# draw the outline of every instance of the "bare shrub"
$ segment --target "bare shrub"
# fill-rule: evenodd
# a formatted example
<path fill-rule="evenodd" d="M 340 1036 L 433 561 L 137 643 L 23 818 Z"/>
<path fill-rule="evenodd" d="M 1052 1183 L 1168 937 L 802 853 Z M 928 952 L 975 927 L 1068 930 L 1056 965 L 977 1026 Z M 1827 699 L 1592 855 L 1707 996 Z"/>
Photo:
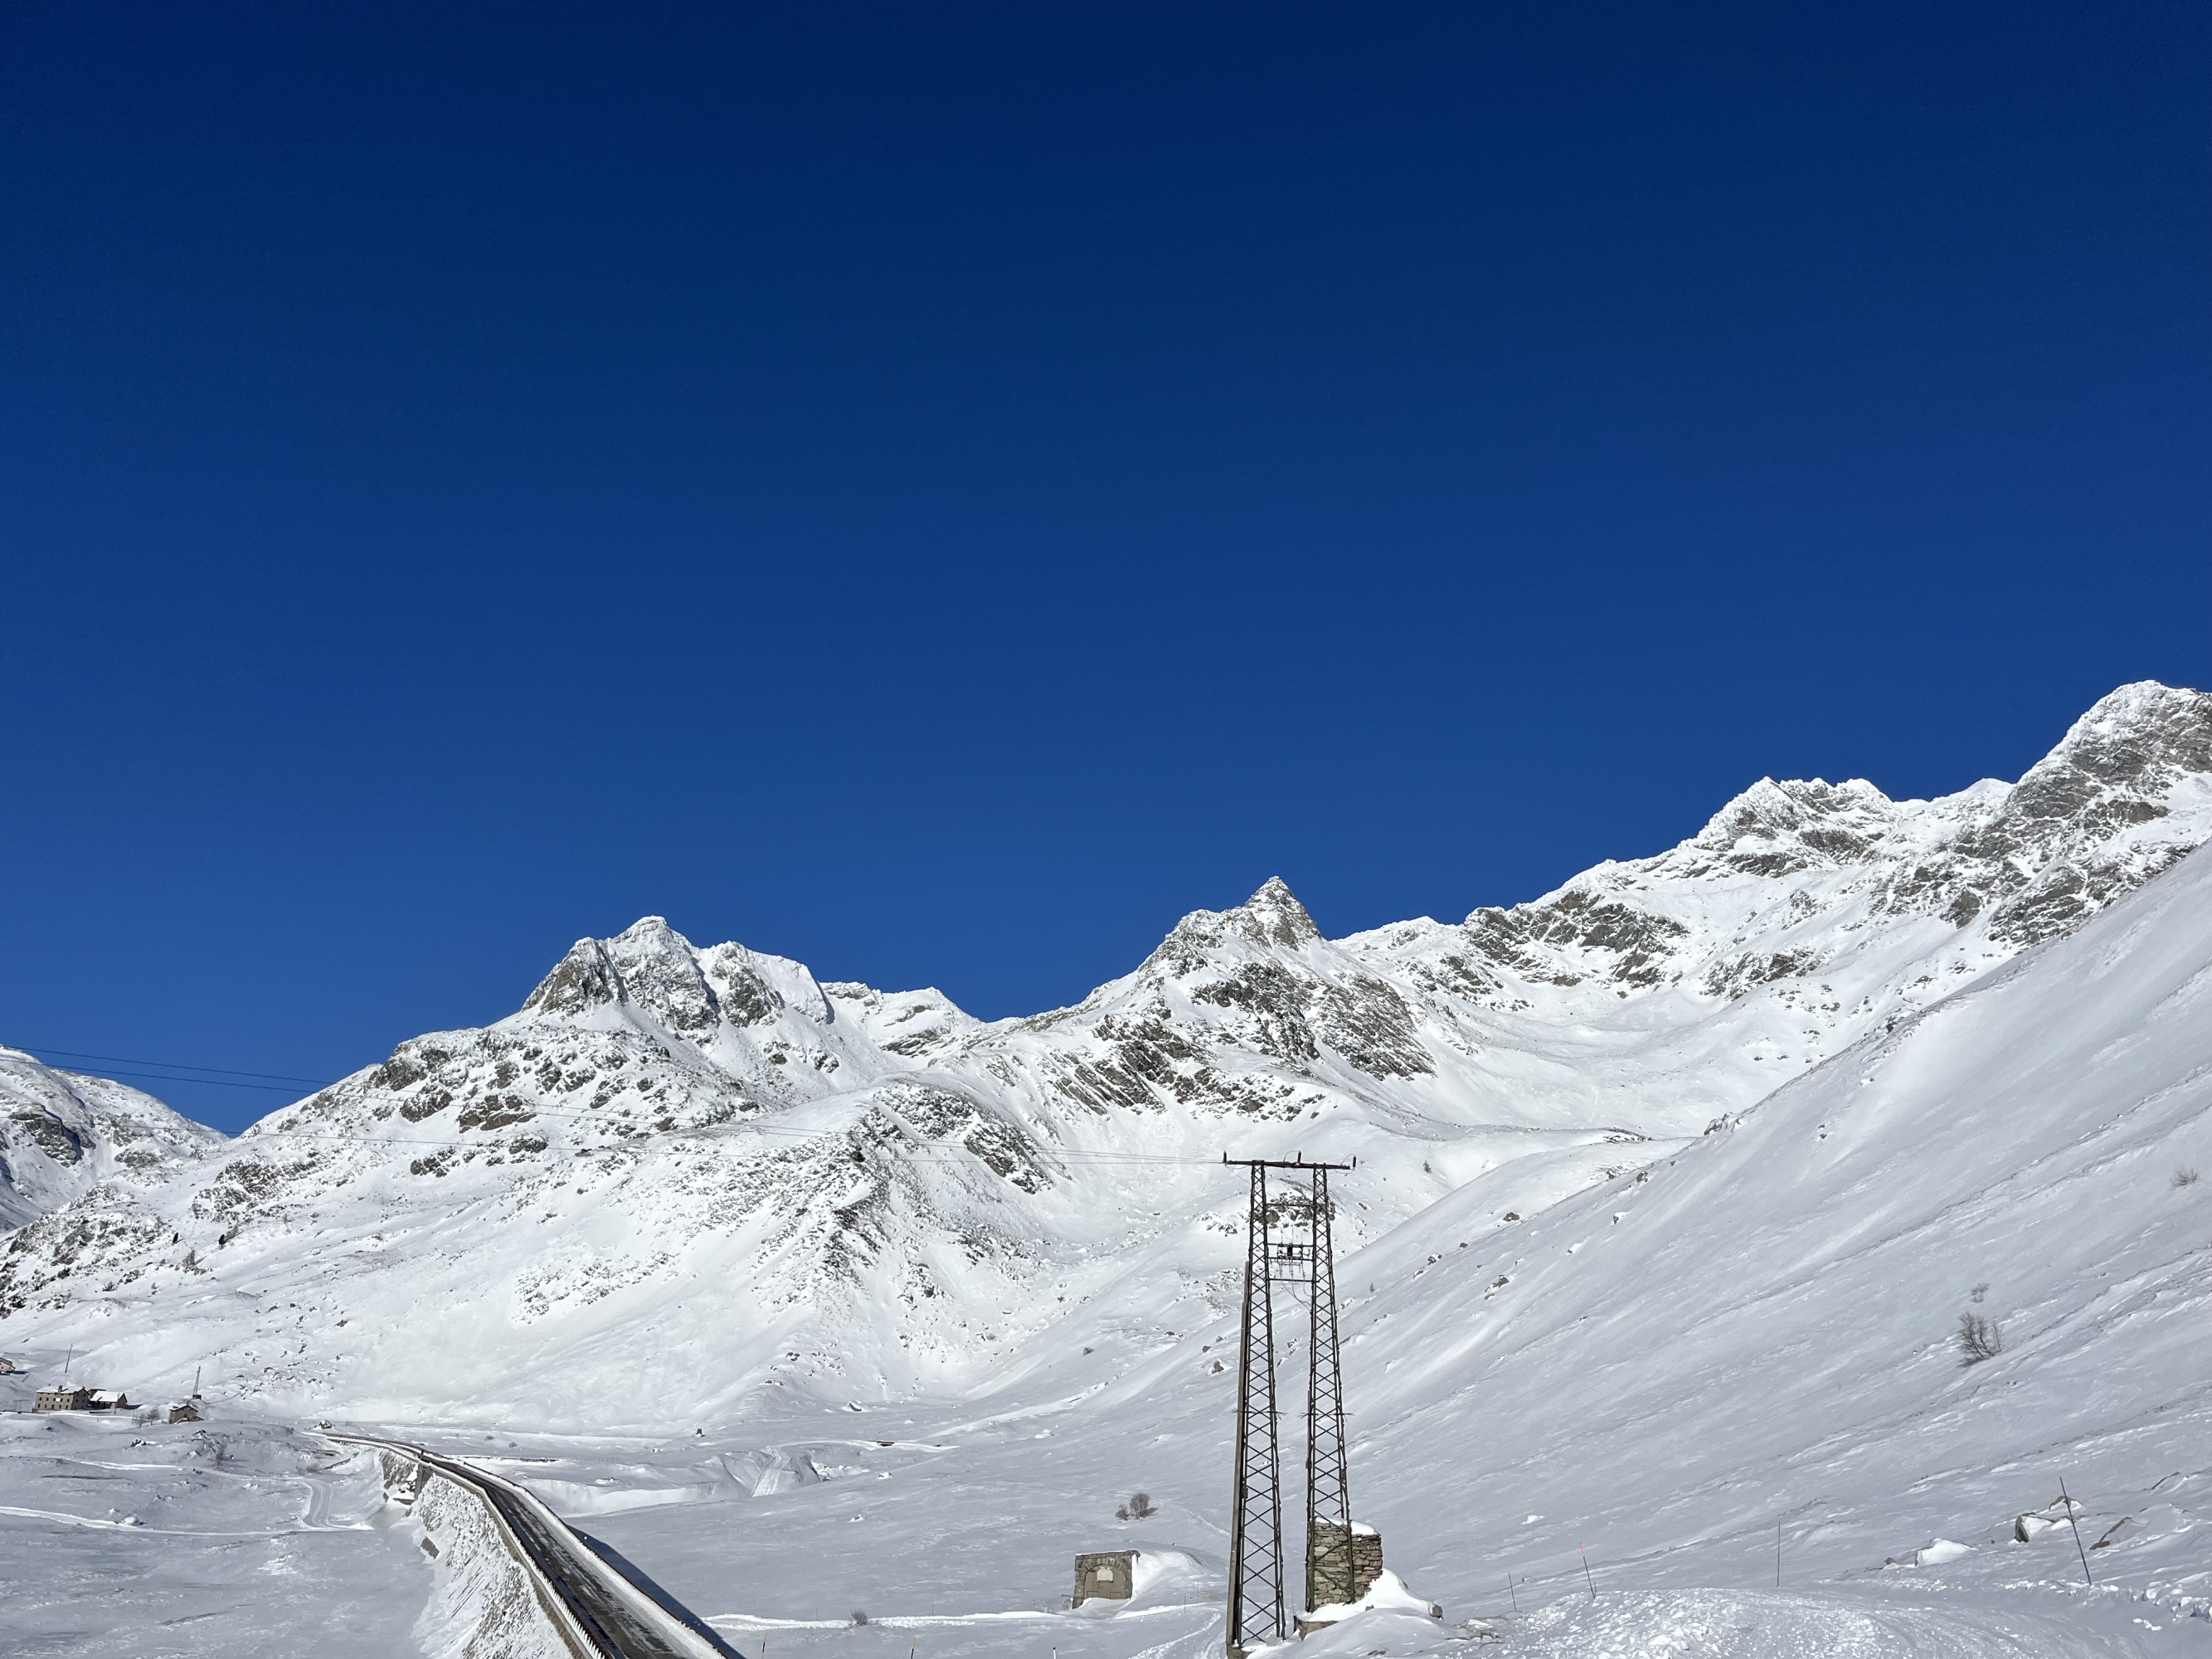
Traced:
<path fill-rule="evenodd" d="M 852 1625 L 855 1627 L 867 1626 L 870 1623 L 870 1618 L 864 1611 L 855 1610 L 851 1614 Z"/>
<path fill-rule="evenodd" d="M 1958 1337 L 1962 1366 L 1970 1366 L 1995 1357 L 2002 1352 L 2001 1329 L 1996 1322 L 1974 1314 L 1961 1314 Z"/>
<path fill-rule="evenodd" d="M 2200 1172 L 2192 1167 L 2184 1167 L 2176 1170 L 2172 1178 L 2172 1185 L 2178 1188 L 2188 1187 L 2197 1183 L 2201 1178 Z"/>
<path fill-rule="evenodd" d="M 1126 1507 L 1127 1519 L 1139 1520 L 1150 1517 L 1158 1512 L 1148 1494 L 1140 1491 L 1133 1494 Z"/>

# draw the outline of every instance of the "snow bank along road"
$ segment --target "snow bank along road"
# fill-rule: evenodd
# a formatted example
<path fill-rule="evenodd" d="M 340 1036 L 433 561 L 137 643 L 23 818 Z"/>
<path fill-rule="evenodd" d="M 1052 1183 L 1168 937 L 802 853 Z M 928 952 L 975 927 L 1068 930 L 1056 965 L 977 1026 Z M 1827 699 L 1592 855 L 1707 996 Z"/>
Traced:
<path fill-rule="evenodd" d="M 689 1629 L 600 1559 L 586 1542 L 533 1495 L 496 1475 L 405 1443 L 333 1433 L 331 1439 L 374 1448 L 455 1484 L 483 1504 L 515 1560 L 530 1577 L 548 1617 L 576 1659 L 716 1659 L 729 1650 Z"/>

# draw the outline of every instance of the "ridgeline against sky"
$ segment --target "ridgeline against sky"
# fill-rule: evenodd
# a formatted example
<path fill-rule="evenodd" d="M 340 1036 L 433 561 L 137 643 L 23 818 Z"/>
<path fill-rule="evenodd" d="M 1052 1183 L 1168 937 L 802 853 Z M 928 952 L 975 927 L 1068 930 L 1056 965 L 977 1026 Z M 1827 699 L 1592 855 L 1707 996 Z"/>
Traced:
<path fill-rule="evenodd" d="M 52 8 L 11 15 L 0 56 L 0 556 L 7 572 L 0 1042 L 329 1079 L 409 1036 L 504 1014 L 569 942 L 650 915 L 884 988 L 933 985 L 984 1018 L 1068 1003 L 1138 960 L 1184 912 L 1229 905 L 1279 872 L 1328 935 L 1533 897 L 1597 861 L 1673 846 L 1758 777 L 1865 777 L 1899 800 L 2020 775 L 2094 700 L 2128 681 L 2212 684 L 2206 110 L 2212 43 L 2187 9 L 1634 8 L 669 8 L 651 12 L 389 6 L 369 11 Z M 161 1085 L 164 1098 L 233 1127 L 286 1096 Z"/>

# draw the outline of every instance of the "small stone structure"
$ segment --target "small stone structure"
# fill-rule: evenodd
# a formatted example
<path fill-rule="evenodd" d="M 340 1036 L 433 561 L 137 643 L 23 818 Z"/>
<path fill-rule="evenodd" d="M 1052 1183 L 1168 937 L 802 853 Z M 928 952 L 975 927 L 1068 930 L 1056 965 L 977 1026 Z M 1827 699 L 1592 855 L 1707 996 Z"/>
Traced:
<path fill-rule="evenodd" d="M 1133 1564 L 1139 1552 L 1121 1551 L 1116 1552 L 1079 1553 L 1076 1559 L 1075 1590 L 1070 1607 L 1078 1608 L 1088 1599 L 1129 1600 L 1133 1591 Z"/>
<path fill-rule="evenodd" d="M 1334 1523 L 1317 1522 L 1308 1541 L 1308 1606 L 1332 1605 L 1341 1592 L 1347 1550 L 1352 1571 L 1352 1602 L 1359 1601 L 1383 1571 L 1382 1540 L 1373 1527 L 1354 1521 L 1348 1528 Z M 1326 1627 L 1333 1620 L 1313 1620 L 1301 1617 L 1297 1621 L 1299 1635 Z"/>
<path fill-rule="evenodd" d="M 202 1420 L 200 1413 L 193 1402 L 187 1401 L 172 1404 L 167 1408 L 165 1420 L 167 1424 L 191 1423 Z"/>

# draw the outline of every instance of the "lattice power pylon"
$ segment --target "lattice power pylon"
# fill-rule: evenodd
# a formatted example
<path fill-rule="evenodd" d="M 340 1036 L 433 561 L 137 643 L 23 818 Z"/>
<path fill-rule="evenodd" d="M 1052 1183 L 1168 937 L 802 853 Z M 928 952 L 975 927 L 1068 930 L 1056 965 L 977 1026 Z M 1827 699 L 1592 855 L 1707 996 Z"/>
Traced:
<path fill-rule="evenodd" d="M 1273 1291 L 1278 1283 L 1307 1286 L 1310 1309 L 1306 1525 L 1306 1605 L 1352 1600 L 1349 1502 L 1328 1173 L 1352 1166 L 1224 1158 L 1250 1169 L 1250 1190 L 1243 1295 L 1226 1639 L 1229 1659 L 1238 1659 L 1253 1646 L 1284 1640 L 1291 1632 L 1284 1611 L 1287 1551 L 1283 1534 Z M 1271 1200 L 1267 1176 L 1269 1169 L 1293 1171 L 1310 1181 Z"/>

